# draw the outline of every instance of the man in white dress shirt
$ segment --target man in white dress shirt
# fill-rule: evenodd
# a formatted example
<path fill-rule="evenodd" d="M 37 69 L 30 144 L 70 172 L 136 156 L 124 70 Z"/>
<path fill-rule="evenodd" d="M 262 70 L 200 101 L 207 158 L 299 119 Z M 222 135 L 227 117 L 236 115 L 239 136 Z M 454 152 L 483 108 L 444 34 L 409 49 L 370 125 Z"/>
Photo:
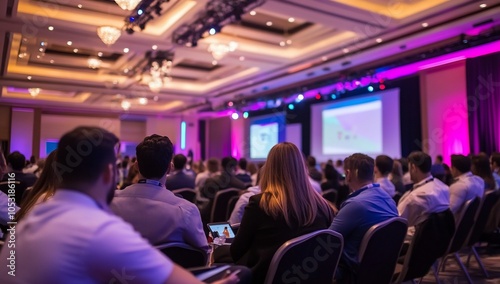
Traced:
<path fill-rule="evenodd" d="M 34 208 L 15 229 L 15 242 L 6 244 L 0 253 L 0 283 L 37 283 L 42 284 L 87 283 L 201 283 L 192 274 L 174 264 L 146 241 L 128 224 L 110 212 L 108 205 L 112 201 L 117 179 L 116 154 L 119 146 L 117 136 L 103 129 L 95 127 L 79 127 L 64 135 L 59 141 L 55 167 L 61 183 L 52 199 Z M 227 283 L 234 283 L 238 280 L 232 275 L 224 280 Z"/>
<path fill-rule="evenodd" d="M 395 186 L 389 179 L 388 177 L 392 170 L 394 162 L 393 159 L 386 155 L 380 155 L 376 157 L 375 162 L 374 174 L 375 176 L 375 183 L 380 184 L 381 189 L 382 189 L 389 194 L 392 198 L 396 193 Z"/>
<path fill-rule="evenodd" d="M 451 155 L 451 173 L 455 181 L 450 187 L 450 208 L 455 217 L 456 221 L 460 215 L 461 210 L 467 201 L 474 199 L 476 197 L 483 198 L 485 186 L 483 179 L 470 173 L 471 167 L 471 162 L 470 158 L 463 155 Z"/>
<path fill-rule="evenodd" d="M 408 158 L 409 166 L 409 170 L 411 178 L 414 183 L 413 188 L 405 193 L 401 198 L 398 204 L 398 209 L 400 216 L 407 219 L 409 227 L 415 226 L 426 220 L 431 213 L 438 213 L 449 209 L 450 201 L 449 187 L 439 180 L 432 177 L 430 172 L 432 164 L 431 157 L 425 153 L 421 152 L 412 152 Z"/>

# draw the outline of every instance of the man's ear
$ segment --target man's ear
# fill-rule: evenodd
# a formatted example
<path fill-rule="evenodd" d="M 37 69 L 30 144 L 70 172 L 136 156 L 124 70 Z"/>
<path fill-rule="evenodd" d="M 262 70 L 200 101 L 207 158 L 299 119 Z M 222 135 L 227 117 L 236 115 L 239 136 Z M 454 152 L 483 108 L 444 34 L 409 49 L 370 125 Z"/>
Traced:
<path fill-rule="evenodd" d="M 166 174 L 169 174 L 173 168 L 173 162 L 170 162 L 169 167 L 168 166 Z"/>
<path fill-rule="evenodd" d="M 104 183 L 109 183 L 114 177 L 114 173 L 115 169 L 114 165 L 110 163 L 110 164 L 107 165 L 107 167 L 105 167 L 102 173 L 102 178 Z"/>

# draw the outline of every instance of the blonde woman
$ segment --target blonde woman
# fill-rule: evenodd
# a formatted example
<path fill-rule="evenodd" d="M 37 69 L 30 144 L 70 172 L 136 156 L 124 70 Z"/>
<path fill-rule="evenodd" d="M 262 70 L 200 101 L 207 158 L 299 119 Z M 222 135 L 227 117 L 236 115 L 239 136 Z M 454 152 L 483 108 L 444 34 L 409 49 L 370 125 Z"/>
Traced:
<path fill-rule="evenodd" d="M 271 149 L 264 168 L 261 173 L 260 185 L 262 193 L 251 197 L 244 213 L 239 230 L 230 248 L 231 255 L 236 264 L 247 266 L 253 270 L 252 283 L 263 283 L 273 255 L 282 244 L 291 239 L 314 231 L 328 228 L 331 224 L 334 216 L 333 210 L 330 206 L 312 187 L 308 178 L 308 173 L 301 152 L 293 143 L 284 142 L 276 145 Z"/>

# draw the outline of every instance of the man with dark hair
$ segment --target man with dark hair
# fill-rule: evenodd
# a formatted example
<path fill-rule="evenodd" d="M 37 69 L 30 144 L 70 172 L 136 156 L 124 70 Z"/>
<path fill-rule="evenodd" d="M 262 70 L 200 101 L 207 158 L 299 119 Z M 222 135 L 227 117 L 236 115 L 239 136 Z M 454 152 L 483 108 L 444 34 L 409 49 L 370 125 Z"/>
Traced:
<path fill-rule="evenodd" d="M 247 170 L 247 160 L 244 158 L 240 158 L 240 159 L 238 162 L 238 167 L 235 176 L 244 183 L 247 184 L 251 184 L 252 182 L 251 176 L 249 172 Z"/>
<path fill-rule="evenodd" d="M 315 157 L 311 156 L 308 156 L 307 159 L 307 163 L 309 172 L 309 176 L 315 181 L 319 183 L 322 181 L 322 174 L 316 167 L 316 161 Z"/>
<path fill-rule="evenodd" d="M 27 188 L 33 186 L 37 179 L 36 175 L 32 173 L 22 173 L 25 166 L 26 160 L 24 155 L 18 151 L 14 151 L 6 157 L 6 161 L 8 168 L 8 170 L 3 177 L 2 181 L 0 183 L 0 190 L 7 195 L 9 195 L 9 183 L 15 185 L 15 190 L 14 194 L 15 202 L 19 207 L 22 200 L 23 195 Z M 13 191 L 11 188 L 11 192 Z"/>
<path fill-rule="evenodd" d="M 347 280 L 353 276 L 346 273 L 354 273 L 358 264 L 358 257 L 360 244 L 365 234 L 371 226 L 397 216 L 398 214 L 395 203 L 391 197 L 377 184 L 373 183 L 374 171 L 374 159 L 364 154 L 356 153 L 345 159 L 344 164 L 344 169 L 346 177 L 346 182 L 352 192 L 347 199 L 342 205 L 330 228 L 342 234 L 344 238 L 344 248 L 339 266 L 339 280 Z"/>
<path fill-rule="evenodd" d="M 187 158 L 182 154 L 178 154 L 174 156 L 173 161 L 174 171 L 167 176 L 166 185 L 167 189 L 172 190 L 186 188 L 195 189 L 195 176 L 186 173 L 186 168 Z"/>
<path fill-rule="evenodd" d="M 495 152 L 491 154 L 490 161 L 493 176 L 498 188 L 500 188 L 500 152 Z"/>
<path fill-rule="evenodd" d="M 192 203 L 176 196 L 164 186 L 167 179 L 166 175 L 170 169 L 173 152 L 172 144 L 169 138 L 165 136 L 153 135 L 145 138 L 136 148 L 140 179 L 138 183 L 129 186 L 123 190 L 116 192 L 111 208 L 115 213 L 129 223 L 146 239 L 153 245 L 158 245 L 173 242 L 185 243 L 191 246 L 207 252 L 209 248 L 204 232 L 198 208 Z M 181 169 L 185 164 L 186 158 L 182 155 L 177 155 L 177 167 Z"/>
<path fill-rule="evenodd" d="M 432 164 L 431 157 L 425 153 L 417 151 L 410 154 L 408 158 L 410 175 L 413 182 L 413 188 L 405 193 L 401 198 L 398 204 L 398 210 L 400 215 L 408 220 L 408 227 L 415 226 L 426 220 L 430 214 L 442 212 L 450 208 L 450 195 L 448 186 L 439 180 L 433 177 L 430 172 Z"/>
<path fill-rule="evenodd" d="M 477 197 L 483 198 L 485 186 L 483 179 L 471 173 L 471 159 L 463 155 L 451 155 L 451 173 L 455 181 L 449 188 L 450 192 L 450 209 L 455 216 L 455 220 L 457 220 L 461 213 L 461 209 L 466 202 Z"/>
<path fill-rule="evenodd" d="M 410 185 L 413 183 L 411 179 L 410 172 L 409 174 L 408 159 L 406 158 L 400 158 L 399 160 L 401 164 L 403 173 L 403 183 L 405 186 Z"/>
<path fill-rule="evenodd" d="M 63 135 L 58 144 L 56 160 L 54 168 L 60 181 L 60 186 L 50 201 L 37 205 L 15 230 L 16 239 L 15 256 L 16 264 L 15 268 L 8 268 L 11 263 L 12 249 L 3 249 L 0 254 L 0 266 L 4 268 L 0 274 L 0 283 L 116 283 L 120 282 L 141 283 L 201 283 L 189 273 L 179 267 L 154 248 L 129 225 L 109 211 L 108 205 L 112 200 L 117 178 L 116 156 L 118 147 L 118 137 L 104 129 L 95 127 L 79 127 Z M 50 261 L 43 257 L 34 256 L 50 256 Z M 234 277 L 229 283 L 236 283 Z"/>
<path fill-rule="evenodd" d="M 437 155 L 435 159 L 435 161 L 431 168 L 431 173 L 433 176 L 434 177 L 443 181 L 444 179 L 445 173 L 445 169 L 443 165 L 443 159 L 442 155 Z"/>
<path fill-rule="evenodd" d="M 394 196 L 396 192 L 394 184 L 390 181 L 388 177 L 392 170 L 394 162 L 393 159 L 386 155 L 380 155 L 376 157 L 375 162 L 374 175 L 375 173 L 375 182 L 379 184 L 381 188 L 385 191 L 392 197 Z"/>

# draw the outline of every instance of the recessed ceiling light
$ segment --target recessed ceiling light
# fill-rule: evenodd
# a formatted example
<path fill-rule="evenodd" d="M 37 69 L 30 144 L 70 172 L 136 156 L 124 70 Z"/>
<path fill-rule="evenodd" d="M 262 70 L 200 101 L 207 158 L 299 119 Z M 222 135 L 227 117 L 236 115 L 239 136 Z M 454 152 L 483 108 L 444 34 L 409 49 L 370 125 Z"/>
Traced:
<path fill-rule="evenodd" d="M 83 6 L 82 4 L 78 4 L 77 7 L 81 9 Z"/>
<path fill-rule="evenodd" d="M 155 102 L 159 100 L 159 97 L 158 96 L 154 96 L 153 99 Z"/>
<path fill-rule="evenodd" d="M 98 56 L 101 57 L 103 56 L 103 53 L 102 52 L 98 52 Z"/>
<path fill-rule="evenodd" d="M 426 28 L 427 27 L 430 25 L 426 22 L 424 22 L 423 24 L 422 22 L 422 27 Z"/>
<path fill-rule="evenodd" d="M 129 71 L 129 69 L 124 69 L 123 73 L 124 72 L 126 75 Z"/>
<path fill-rule="evenodd" d="M 249 14 L 252 16 L 255 16 L 257 14 L 256 11 L 252 10 L 252 12 L 251 10 Z"/>
<path fill-rule="evenodd" d="M 32 80 L 32 76 L 27 76 L 28 81 L 29 80 Z"/>
<path fill-rule="evenodd" d="M 40 59 L 42 57 L 39 55 L 37 55 L 37 59 Z"/>
<path fill-rule="evenodd" d="M 54 60 L 50 60 L 50 62 L 52 65 L 55 61 Z"/>
<path fill-rule="evenodd" d="M 383 40 L 381 38 L 377 38 L 376 41 L 377 43 L 381 43 Z"/>
<path fill-rule="evenodd" d="M 74 53 L 78 53 L 79 50 L 76 48 L 74 49 L 73 50 Z"/>
<path fill-rule="evenodd" d="M 55 30 L 54 29 L 54 27 L 52 26 L 48 26 L 48 30 L 51 31 Z"/>
<path fill-rule="evenodd" d="M 146 105 L 148 103 L 148 99 L 146 97 L 143 97 L 139 98 L 139 104 L 144 105 Z"/>
<path fill-rule="evenodd" d="M 267 22 L 266 23 L 267 26 L 271 26 L 274 24 L 270 21 L 269 21 Z"/>
<path fill-rule="evenodd" d="M 283 47 L 287 44 L 283 41 L 282 41 L 278 44 Z"/>
<path fill-rule="evenodd" d="M 72 45 L 72 41 L 67 41 L 67 45 L 70 46 Z"/>
<path fill-rule="evenodd" d="M 43 52 L 43 48 L 39 48 L 39 51 L 42 52 Z"/>
<path fill-rule="evenodd" d="M 129 48 L 124 48 L 123 51 L 124 53 L 128 53 L 130 51 Z"/>
<path fill-rule="evenodd" d="M 213 60 L 212 62 L 212 66 L 213 64 L 214 66 L 218 64 L 219 63 L 215 60 Z"/>
<path fill-rule="evenodd" d="M 240 56 L 239 59 L 240 61 L 244 61 L 245 59 L 245 57 L 244 56 Z"/>
<path fill-rule="evenodd" d="M 157 50 L 158 48 L 158 46 L 157 45 L 153 45 L 152 48 L 153 50 Z"/>
<path fill-rule="evenodd" d="M 292 44 L 292 40 L 288 39 L 286 42 L 286 44 L 291 45 Z"/>
<path fill-rule="evenodd" d="M 328 59 L 328 57 L 324 56 L 320 59 L 323 61 L 327 61 Z"/>
<path fill-rule="evenodd" d="M 343 53 L 349 53 L 350 50 L 348 48 L 344 48 L 343 51 Z"/>
<path fill-rule="evenodd" d="M 486 8 L 487 6 L 487 4 L 483 3 L 484 4 L 480 4 L 479 7 L 482 8 Z"/>
<path fill-rule="evenodd" d="M 292 23 L 295 22 L 295 18 L 291 17 L 288 19 L 288 22 Z"/>

